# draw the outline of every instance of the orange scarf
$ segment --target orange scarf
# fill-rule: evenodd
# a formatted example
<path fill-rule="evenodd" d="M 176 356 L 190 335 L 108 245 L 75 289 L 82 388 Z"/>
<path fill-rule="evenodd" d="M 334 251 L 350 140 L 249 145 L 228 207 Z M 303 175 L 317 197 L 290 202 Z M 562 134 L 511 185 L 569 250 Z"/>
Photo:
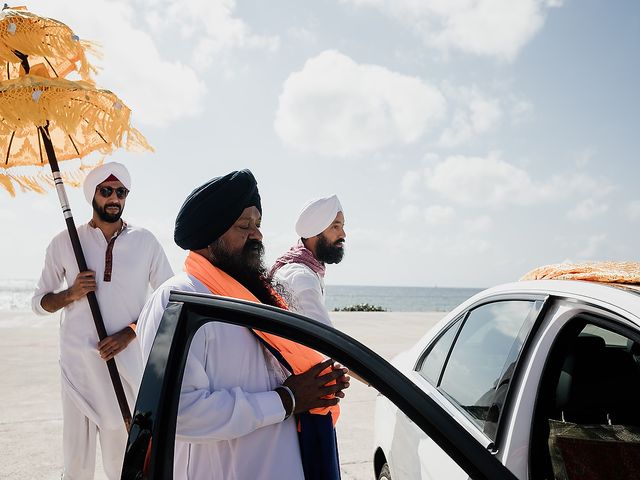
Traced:
<path fill-rule="evenodd" d="M 213 265 L 204 257 L 190 250 L 185 262 L 185 271 L 200 281 L 210 290 L 212 294 L 259 303 L 261 302 L 248 290 L 233 278 Z M 293 369 L 293 374 L 302 374 L 325 359 L 321 354 L 310 348 L 281 337 L 260 331 L 254 330 L 256 334 L 280 353 Z M 339 405 L 330 406 L 310 410 L 311 413 L 325 415 L 330 412 L 335 426 L 340 412 Z M 281 297 L 277 296 L 280 308 L 286 309 L 287 305 Z M 322 373 L 327 373 L 331 369 L 327 369 Z"/>

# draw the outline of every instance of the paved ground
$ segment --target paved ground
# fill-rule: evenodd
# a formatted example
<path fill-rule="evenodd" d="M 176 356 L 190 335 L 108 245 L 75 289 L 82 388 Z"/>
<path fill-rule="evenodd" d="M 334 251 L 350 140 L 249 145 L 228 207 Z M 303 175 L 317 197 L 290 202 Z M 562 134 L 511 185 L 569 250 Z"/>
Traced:
<path fill-rule="evenodd" d="M 58 317 L 36 317 L 30 314 L 0 314 L 0 478 L 22 480 L 59 479 L 62 465 L 61 438 L 61 411 L 58 360 Z M 357 339 L 388 359 L 412 344 L 438 320 L 442 317 L 442 313 L 386 313 L 332 313 L 336 327 Z M 342 416 L 337 430 L 344 480 L 367 480 L 373 478 L 371 455 L 373 436 L 373 413 L 376 391 L 354 380 L 347 399 L 342 402 Z M 101 480 L 105 478 L 99 470 L 96 479 Z"/>
<path fill-rule="evenodd" d="M 390 359 L 396 354 L 412 345 L 433 325 L 445 314 L 442 313 L 343 313 L 331 314 L 336 327 L 368 346 L 386 359 Z M 377 391 L 354 380 L 348 392 L 348 396 L 341 404 L 341 418 L 337 429 L 343 480 L 370 480 L 374 478 L 372 460 L 373 438 L 373 418 L 375 399 Z"/>

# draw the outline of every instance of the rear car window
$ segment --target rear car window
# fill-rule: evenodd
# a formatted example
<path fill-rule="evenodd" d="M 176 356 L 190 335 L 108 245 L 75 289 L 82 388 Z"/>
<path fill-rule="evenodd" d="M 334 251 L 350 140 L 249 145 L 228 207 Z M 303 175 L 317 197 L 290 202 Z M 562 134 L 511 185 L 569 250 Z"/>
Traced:
<path fill-rule="evenodd" d="M 423 360 L 418 372 L 433 385 L 437 387 L 441 372 L 461 322 L 461 319 L 457 319 L 436 341 L 431 347 Z"/>

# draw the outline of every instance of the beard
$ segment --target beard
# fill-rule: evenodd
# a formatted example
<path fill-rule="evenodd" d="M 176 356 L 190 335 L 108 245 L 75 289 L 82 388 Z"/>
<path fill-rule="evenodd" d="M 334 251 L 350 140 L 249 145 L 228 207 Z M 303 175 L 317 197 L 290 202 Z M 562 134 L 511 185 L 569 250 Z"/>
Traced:
<path fill-rule="evenodd" d="M 94 210 L 102 221 L 109 223 L 114 223 L 120 220 L 123 210 L 122 206 L 118 204 L 114 203 L 106 203 L 103 208 L 99 206 L 94 197 L 92 204 Z M 118 207 L 118 212 L 114 214 L 111 214 L 106 211 L 106 207 Z"/>
<path fill-rule="evenodd" d="M 319 239 L 316 245 L 316 256 L 318 260 L 326 264 L 336 264 L 340 262 L 344 255 L 344 240 L 342 239 L 332 243 L 322 234 L 320 234 Z"/>
<path fill-rule="evenodd" d="M 208 247 L 211 263 L 232 277 L 246 288 L 262 303 L 274 306 L 280 306 L 274 289 L 267 275 L 267 271 L 264 261 L 264 247 L 261 241 L 248 239 L 240 252 L 230 252 L 222 240 L 218 239 Z"/>

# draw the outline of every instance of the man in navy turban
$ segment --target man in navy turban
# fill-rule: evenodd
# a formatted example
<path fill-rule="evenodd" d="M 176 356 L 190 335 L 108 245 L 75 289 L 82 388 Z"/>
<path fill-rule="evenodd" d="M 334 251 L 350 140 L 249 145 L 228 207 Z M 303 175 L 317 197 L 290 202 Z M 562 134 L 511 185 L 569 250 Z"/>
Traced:
<path fill-rule="evenodd" d="M 198 330 L 192 340 L 182 382 L 176 428 L 174 478 L 254 479 L 259 478 L 297 480 L 317 478 L 337 480 L 340 476 L 334 426 L 339 414 L 338 403 L 349 383 L 348 370 L 312 350 L 280 338 L 239 326 L 210 321 Z M 271 284 L 264 265 L 261 226 L 262 211 L 256 181 L 250 171 L 242 170 L 215 178 L 193 191 L 182 206 L 176 220 L 174 239 L 179 246 L 190 251 L 185 261 L 185 271 L 166 282 L 153 295 L 142 312 L 138 323 L 144 357 L 148 358 L 154 339 L 172 290 L 219 295 L 281 307 L 286 306 Z M 299 440 L 296 414 L 302 423 Z"/>

